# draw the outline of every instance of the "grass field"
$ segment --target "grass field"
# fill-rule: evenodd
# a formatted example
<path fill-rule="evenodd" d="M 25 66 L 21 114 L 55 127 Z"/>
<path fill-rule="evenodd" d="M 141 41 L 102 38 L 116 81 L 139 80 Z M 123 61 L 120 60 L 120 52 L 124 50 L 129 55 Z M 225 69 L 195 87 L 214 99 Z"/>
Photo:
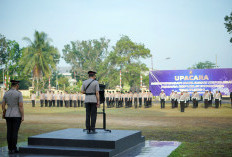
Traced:
<path fill-rule="evenodd" d="M 165 109 L 160 109 L 159 105 L 155 104 L 152 108 L 146 109 L 142 108 L 138 109 L 130 108 L 119 108 L 121 109 L 111 108 L 106 110 L 107 116 L 107 128 L 112 129 L 130 129 L 141 130 L 143 135 L 146 137 L 146 140 L 155 140 L 178 141 L 182 142 L 181 146 L 174 151 L 170 156 L 172 157 L 183 156 L 209 157 L 216 156 L 232 156 L 232 110 L 229 104 L 222 104 L 222 107 L 218 109 L 212 108 L 204 109 L 202 103 L 198 109 L 194 109 L 190 107 L 186 108 L 185 112 L 181 113 L 179 108 L 177 109 L 171 109 L 170 104 L 167 104 Z M 19 134 L 19 142 L 26 141 L 28 136 L 34 135 L 61 129 L 70 128 L 84 128 L 85 116 L 85 108 L 42 108 L 38 107 L 32 108 L 30 104 L 25 104 L 25 121 L 22 123 Z M 6 146 L 6 127 L 5 120 L 0 120 L 0 146 Z M 98 114 L 97 123 L 97 127 L 102 127 L 102 116 Z M 97 110 L 101 112 L 101 109 Z"/>

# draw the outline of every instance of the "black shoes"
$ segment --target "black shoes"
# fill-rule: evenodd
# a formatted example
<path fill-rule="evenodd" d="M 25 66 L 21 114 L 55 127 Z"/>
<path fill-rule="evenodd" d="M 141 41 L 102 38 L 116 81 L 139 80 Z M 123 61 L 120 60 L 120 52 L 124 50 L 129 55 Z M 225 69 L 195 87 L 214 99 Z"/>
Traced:
<path fill-rule="evenodd" d="M 97 132 L 96 133 L 95 129 L 88 129 L 87 132 L 87 134 L 96 134 Z"/>
<path fill-rule="evenodd" d="M 10 151 L 7 153 L 11 154 L 15 154 L 20 152 L 17 150 L 9 150 Z"/>
<path fill-rule="evenodd" d="M 87 134 L 91 134 L 91 130 L 88 129 L 87 132 Z"/>
<path fill-rule="evenodd" d="M 96 129 L 92 130 L 92 134 L 96 134 L 97 132 L 94 130 Z"/>

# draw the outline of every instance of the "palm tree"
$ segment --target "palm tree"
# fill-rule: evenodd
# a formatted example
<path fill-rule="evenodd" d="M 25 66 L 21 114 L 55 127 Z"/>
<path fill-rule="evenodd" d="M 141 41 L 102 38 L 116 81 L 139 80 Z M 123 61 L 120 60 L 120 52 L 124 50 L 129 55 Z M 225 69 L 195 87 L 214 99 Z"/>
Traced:
<path fill-rule="evenodd" d="M 58 49 L 51 45 L 50 44 L 51 40 L 46 33 L 42 32 L 35 31 L 34 36 L 34 41 L 27 37 L 24 37 L 23 40 L 28 42 L 29 43 L 28 47 L 27 47 L 23 49 L 23 53 L 21 61 L 21 65 L 25 66 L 23 72 L 26 74 L 31 74 L 32 72 L 33 79 L 33 83 L 36 78 L 37 82 L 37 86 L 38 85 L 39 80 L 43 80 L 43 77 L 49 77 L 52 71 L 52 70 L 56 69 L 56 63 L 57 63 L 60 56 Z"/>

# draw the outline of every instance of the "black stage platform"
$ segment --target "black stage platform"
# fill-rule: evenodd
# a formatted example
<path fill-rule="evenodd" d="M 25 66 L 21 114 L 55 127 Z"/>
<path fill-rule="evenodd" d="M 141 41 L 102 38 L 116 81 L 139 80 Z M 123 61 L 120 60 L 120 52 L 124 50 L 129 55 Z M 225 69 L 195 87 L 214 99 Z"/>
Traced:
<path fill-rule="evenodd" d="M 146 139 L 141 135 L 141 131 L 129 130 L 114 130 L 110 133 L 103 130 L 97 130 L 98 134 L 88 134 L 81 129 L 70 128 L 70 129 L 61 130 L 43 134 L 29 137 L 28 140 L 28 146 L 21 147 L 19 148 L 20 154 L 24 155 L 35 154 L 42 155 L 71 156 L 75 156 L 102 157 L 106 157 L 117 156 L 127 150 L 140 145 L 144 145 Z"/>

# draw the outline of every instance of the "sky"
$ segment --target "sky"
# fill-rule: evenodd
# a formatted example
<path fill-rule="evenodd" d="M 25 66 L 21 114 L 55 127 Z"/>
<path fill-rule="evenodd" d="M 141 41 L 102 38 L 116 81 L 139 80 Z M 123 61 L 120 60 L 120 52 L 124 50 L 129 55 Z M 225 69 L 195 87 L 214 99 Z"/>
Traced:
<path fill-rule="evenodd" d="M 144 44 L 146 48 L 150 49 L 154 59 L 150 59 L 140 60 L 150 68 L 152 68 L 151 60 L 153 60 L 153 69 L 165 70 L 186 69 L 200 61 L 207 61 L 216 62 L 217 55 L 217 65 L 221 68 L 232 68 L 232 43 L 229 42 L 231 35 L 227 31 L 224 24 L 224 17 L 232 12 L 232 0 L 0 0 L 0 33 L 8 39 L 17 41 L 21 47 L 27 46 L 28 43 L 22 40 L 23 36 L 33 39 L 34 30 L 43 31 L 53 40 L 52 45 L 58 48 L 61 54 L 65 44 L 69 44 L 70 41 L 98 39 L 104 37 L 111 40 L 110 46 L 115 45 L 122 35 L 128 35 L 133 42 Z M 69 66 L 62 58 L 58 66 Z"/>

